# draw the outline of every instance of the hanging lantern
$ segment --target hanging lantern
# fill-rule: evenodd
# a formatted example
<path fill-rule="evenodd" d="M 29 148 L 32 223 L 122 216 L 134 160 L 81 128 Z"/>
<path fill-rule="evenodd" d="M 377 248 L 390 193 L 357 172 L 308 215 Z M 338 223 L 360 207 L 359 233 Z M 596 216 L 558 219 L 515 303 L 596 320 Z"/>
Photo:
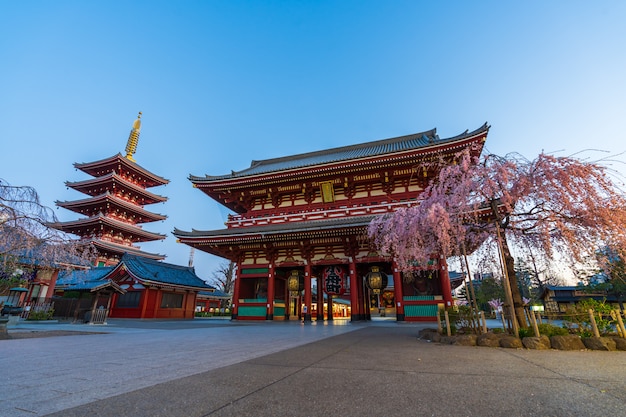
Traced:
<path fill-rule="evenodd" d="M 300 271 L 296 270 L 292 270 L 288 278 L 287 282 L 288 290 L 293 293 L 298 293 L 304 289 L 304 278 Z"/>
<path fill-rule="evenodd" d="M 345 293 L 346 289 L 345 280 L 346 282 L 346 274 L 344 266 L 337 265 L 335 266 L 327 266 L 324 268 L 323 275 L 324 280 L 325 292 L 330 295 L 341 295 Z"/>
<path fill-rule="evenodd" d="M 387 287 L 388 279 L 387 275 L 381 272 L 378 266 L 372 266 L 369 273 L 366 276 L 366 285 L 372 290 L 374 294 L 380 294 L 381 290 Z"/>

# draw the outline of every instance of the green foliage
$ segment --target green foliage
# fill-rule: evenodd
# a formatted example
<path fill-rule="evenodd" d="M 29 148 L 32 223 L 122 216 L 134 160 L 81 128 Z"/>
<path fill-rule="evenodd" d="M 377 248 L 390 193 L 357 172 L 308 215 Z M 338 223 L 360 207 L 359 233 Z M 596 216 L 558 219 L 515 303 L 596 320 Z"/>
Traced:
<path fill-rule="evenodd" d="M 549 337 L 557 335 L 565 335 L 569 334 L 568 329 L 550 324 L 546 323 L 541 323 L 543 324 L 538 324 L 538 328 L 540 335 Z M 519 338 L 530 337 L 536 336 L 532 327 L 525 327 L 519 329 Z"/>
<path fill-rule="evenodd" d="M 520 327 L 518 332 L 519 338 L 530 337 L 534 337 L 535 335 L 534 331 L 532 328 L 526 327 L 522 327 L 521 329 Z"/>
<path fill-rule="evenodd" d="M 600 262 L 603 267 L 605 273 L 608 273 L 609 280 L 604 283 L 597 284 L 592 288 L 606 291 L 607 293 L 615 296 L 618 300 L 623 301 L 626 296 L 626 264 L 625 260 L 626 254 L 624 249 L 620 248 L 606 248 L 598 254 Z"/>
<path fill-rule="evenodd" d="M 457 306 L 454 308 L 448 310 L 448 315 L 450 322 L 451 328 L 455 327 L 454 328 L 454 334 L 457 330 L 465 333 L 470 333 L 475 331 L 479 326 L 476 315 L 473 310 L 471 306 L 467 305 Z"/>
<path fill-rule="evenodd" d="M 30 312 L 28 316 L 27 321 L 52 320 L 54 311 L 54 309 L 46 309 L 48 310 L 32 311 Z"/>
<path fill-rule="evenodd" d="M 0 295 L 8 295 L 10 288 L 24 286 L 28 282 L 20 277 L 4 277 L 0 279 Z"/>
<path fill-rule="evenodd" d="M 588 311 L 592 308 L 598 330 L 601 335 L 611 334 L 616 323 L 611 316 L 611 311 L 615 308 L 604 301 L 600 301 L 589 298 L 581 301 L 569 308 L 564 319 L 569 324 L 570 330 L 578 334 L 582 337 L 589 337 L 593 336 L 593 330 Z"/>
<path fill-rule="evenodd" d="M 505 293 L 500 281 L 493 278 L 484 278 L 479 285 L 475 285 L 475 292 L 477 304 L 479 308 L 484 311 L 490 311 L 491 309 L 489 306 L 488 301 L 494 299 L 505 299 Z"/>

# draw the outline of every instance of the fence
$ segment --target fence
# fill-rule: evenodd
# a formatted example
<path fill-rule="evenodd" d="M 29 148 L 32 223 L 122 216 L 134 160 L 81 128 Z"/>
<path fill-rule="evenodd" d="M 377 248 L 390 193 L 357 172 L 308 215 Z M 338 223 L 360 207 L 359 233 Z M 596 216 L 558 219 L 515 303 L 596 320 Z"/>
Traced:
<path fill-rule="evenodd" d="M 601 305 L 598 309 L 588 308 L 571 310 L 564 314 L 562 320 L 568 331 L 584 337 L 597 337 L 614 334 L 622 338 L 626 338 L 626 328 L 624 324 L 626 320 L 626 310 L 611 309 Z M 465 306 L 459 306 L 453 309 L 443 311 L 443 318 L 437 313 L 439 332 L 443 333 L 444 326 L 448 335 L 458 327 L 476 333 L 485 333 L 487 330 L 483 311 L 475 312 L 472 308 Z M 541 313 L 525 308 L 526 319 L 535 335 L 539 336 L 542 323 Z M 511 317 L 506 317 L 502 314 L 502 326 L 505 331 L 512 332 Z"/>
<path fill-rule="evenodd" d="M 32 301 L 28 301 L 24 303 L 22 312 L 19 316 L 26 321 L 32 315 L 34 319 L 35 315 L 39 319 L 39 313 L 44 313 L 42 319 L 47 319 L 52 317 L 54 309 L 54 302 L 47 299 Z"/>

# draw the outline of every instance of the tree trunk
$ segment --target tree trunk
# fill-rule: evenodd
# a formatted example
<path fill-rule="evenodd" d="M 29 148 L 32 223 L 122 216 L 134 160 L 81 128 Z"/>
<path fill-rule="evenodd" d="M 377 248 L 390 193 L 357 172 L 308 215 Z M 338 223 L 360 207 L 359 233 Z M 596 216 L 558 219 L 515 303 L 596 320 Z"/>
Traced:
<path fill-rule="evenodd" d="M 514 259 L 510 252 L 506 238 L 506 234 L 503 232 L 502 241 L 502 245 L 503 255 L 505 259 L 505 265 L 510 285 L 514 306 L 515 314 L 520 328 L 521 327 L 528 327 L 525 314 L 521 293 L 518 284 L 518 282 L 515 271 Z"/>

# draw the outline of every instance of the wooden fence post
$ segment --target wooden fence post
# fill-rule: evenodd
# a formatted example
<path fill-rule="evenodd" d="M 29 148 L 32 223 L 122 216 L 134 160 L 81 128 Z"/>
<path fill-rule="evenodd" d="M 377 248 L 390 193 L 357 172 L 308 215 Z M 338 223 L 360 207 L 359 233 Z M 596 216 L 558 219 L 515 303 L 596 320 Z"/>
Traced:
<path fill-rule="evenodd" d="M 485 315 L 484 311 L 480 311 L 479 313 L 481 318 L 482 329 L 483 333 L 487 333 L 487 327 Z"/>
<path fill-rule="evenodd" d="M 624 323 L 621 317 L 619 310 L 615 311 L 614 311 L 618 324 L 618 328 L 621 329 L 621 336 L 622 338 L 626 338 L 626 329 L 624 325 Z"/>
<path fill-rule="evenodd" d="M 591 324 L 593 329 L 594 335 L 594 336 L 599 338 L 600 336 L 599 331 L 597 327 L 596 321 L 593 313 L 593 309 L 588 309 Z"/>
<path fill-rule="evenodd" d="M 438 333 L 441 334 L 442 334 L 442 326 L 440 314 L 440 310 L 438 310 L 437 315 L 437 319 Z"/>
<path fill-rule="evenodd" d="M 530 310 L 529 311 L 529 315 L 530 319 L 535 335 L 535 337 L 540 337 L 540 333 L 538 327 L 535 316 L 534 311 Z"/>
<path fill-rule="evenodd" d="M 444 310 L 444 315 L 446 323 L 447 336 L 451 336 L 451 331 L 449 319 L 449 315 L 447 310 Z"/>

